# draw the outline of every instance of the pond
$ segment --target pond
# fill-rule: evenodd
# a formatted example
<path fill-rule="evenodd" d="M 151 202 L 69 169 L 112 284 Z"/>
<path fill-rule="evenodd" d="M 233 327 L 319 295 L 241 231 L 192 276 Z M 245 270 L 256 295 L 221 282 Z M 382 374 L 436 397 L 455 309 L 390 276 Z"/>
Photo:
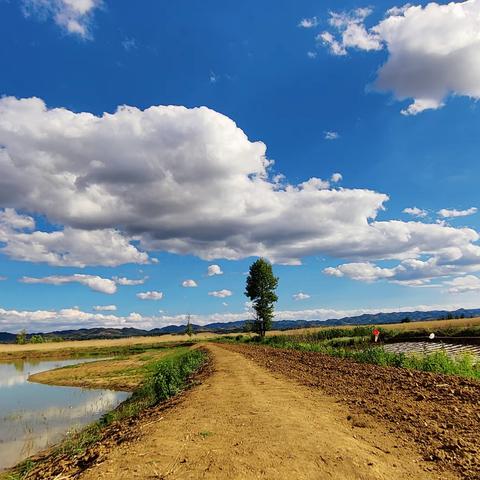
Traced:
<path fill-rule="evenodd" d="M 93 390 L 70 387 L 50 386 L 28 382 L 29 375 L 52 369 L 85 362 L 87 359 L 77 360 L 45 361 L 19 361 L 4 363 L 0 361 L 0 471 L 9 467 L 59 441 L 69 432 L 79 428 L 101 417 L 102 414 L 114 408 L 128 397 L 129 393 L 104 390 Z"/>
<path fill-rule="evenodd" d="M 453 344 L 438 342 L 397 342 L 399 343 L 385 344 L 384 347 L 385 351 L 396 353 L 404 353 L 408 354 L 412 353 L 423 354 L 427 354 L 439 351 L 443 351 L 450 356 L 455 356 L 467 353 L 475 357 L 480 359 L 480 345 L 475 345 Z"/>

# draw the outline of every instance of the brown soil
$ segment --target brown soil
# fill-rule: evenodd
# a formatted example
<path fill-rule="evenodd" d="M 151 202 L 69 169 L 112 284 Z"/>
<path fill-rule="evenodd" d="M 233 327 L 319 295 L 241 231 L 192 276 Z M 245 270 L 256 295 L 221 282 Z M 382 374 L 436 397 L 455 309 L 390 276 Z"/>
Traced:
<path fill-rule="evenodd" d="M 430 461 L 430 466 L 448 469 L 469 480 L 480 479 L 480 455 L 478 449 L 480 442 L 480 382 L 459 377 L 357 363 L 316 353 L 295 351 L 243 345 L 227 345 L 228 350 L 241 353 L 247 358 L 275 373 L 279 373 L 333 397 L 350 409 L 353 425 L 359 416 L 365 419 L 367 423 L 378 422 L 405 442 L 415 441 L 425 460 Z"/>
<path fill-rule="evenodd" d="M 28 381 L 52 385 L 70 386 L 86 388 L 106 389 L 122 391 L 134 391 L 145 379 L 146 372 L 144 367 L 149 363 L 159 359 L 172 352 L 168 349 L 163 349 L 159 350 L 150 350 L 146 353 L 137 355 L 133 355 L 125 359 L 112 359 L 80 364 L 39 373 L 30 376 Z"/>
<path fill-rule="evenodd" d="M 214 359 L 214 373 L 200 385 L 189 392 L 177 405 L 152 422 L 146 422 L 137 430 L 142 433 L 138 438 L 115 447 L 95 460 L 95 464 L 78 477 L 84 480 L 115 479 L 196 479 L 200 478 L 223 479 L 363 479 L 451 479 L 458 478 L 455 474 L 435 469 L 435 464 L 423 461 L 417 448 L 409 441 L 401 439 L 368 416 L 352 415 L 351 410 L 317 389 L 298 384 L 277 373 L 273 373 L 258 365 L 257 350 L 252 348 L 250 355 L 253 361 L 238 353 L 217 345 L 208 345 Z"/>

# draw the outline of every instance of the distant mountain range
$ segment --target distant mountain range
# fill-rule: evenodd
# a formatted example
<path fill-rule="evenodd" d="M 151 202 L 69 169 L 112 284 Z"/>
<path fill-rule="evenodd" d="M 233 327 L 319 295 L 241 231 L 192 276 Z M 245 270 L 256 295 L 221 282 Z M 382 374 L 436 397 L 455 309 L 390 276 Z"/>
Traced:
<path fill-rule="evenodd" d="M 438 319 L 450 317 L 480 317 L 480 309 L 460 309 L 453 311 L 439 310 L 366 314 L 338 319 L 320 320 L 285 320 L 273 322 L 273 330 L 283 330 L 323 326 L 357 325 L 398 323 L 408 318 L 411 322 L 433 319 Z M 185 332 L 185 325 L 171 325 L 165 327 L 146 330 L 131 328 L 96 328 L 56 331 L 45 333 L 36 333 L 47 338 L 57 338 L 64 340 L 111 339 L 139 336 L 158 336 L 166 334 L 180 334 Z M 243 332 L 245 320 L 233 322 L 225 323 L 218 322 L 202 326 L 192 325 L 194 332 L 209 332 L 218 333 Z M 16 335 L 12 333 L 0 332 L 0 343 L 15 343 Z M 30 333 L 27 337 L 34 335 Z"/>

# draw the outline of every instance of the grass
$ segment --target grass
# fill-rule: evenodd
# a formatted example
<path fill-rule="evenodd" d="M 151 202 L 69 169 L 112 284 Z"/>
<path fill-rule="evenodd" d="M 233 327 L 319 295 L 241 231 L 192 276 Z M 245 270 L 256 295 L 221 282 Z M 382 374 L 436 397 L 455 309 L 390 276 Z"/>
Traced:
<path fill-rule="evenodd" d="M 459 326 L 454 324 L 455 320 L 451 320 L 447 326 L 435 327 L 436 322 L 432 322 L 431 327 L 420 327 L 411 322 L 411 329 L 398 325 L 394 327 L 385 325 L 377 327 L 380 332 L 380 339 L 385 342 L 404 340 L 426 338 L 430 333 L 434 333 L 438 337 L 480 337 L 480 326 Z M 351 337 L 355 338 L 360 337 L 372 338 L 372 332 L 375 327 L 371 326 L 356 326 L 348 328 L 325 328 L 310 332 L 306 331 L 302 334 L 282 335 L 277 335 L 287 337 L 303 338 L 310 342 Z"/>
<path fill-rule="evenodd" d="M 146 409 L 154 406 L 177 394 L 187 386 L 190 376 L 206 362 L 206 354 L 200 350 L 191 350 L 184 348 L 178 348 L 169 355 L 147 365 L 148 374 L 143 385 L 134 392 L 132 396 L 115 409 L 105 414 L 97 421 L 77 432 L 74 432 L 52 450 L 48 460 L 51 461 L 64 455 L 71 456 L 83 454 L 87 448 L 102 439 L 107 426 L 115 422 L 136 416 Z M 0 476 L 1 480 L 21 480 L 27 477 L 29 472 L 38 465 L 30 460 L 20 463 L 12 472 Z"/>
<path fill-rule="evenodd" d="M 366 327 L 356 327 L 356 329 L 341 330 L 337 329 L 328 329 L 307 335 L 273 336 L 264 338 L 239 336 L 228 339 L 223 337 L 222 341 L 228 341 L 248 343 L 255 343 L 272 347 L 314 352 L 350 360 L 361 363 L 368 363 L 383 366 L 391 366 L 444 374 L 463 376 L 480 380 L 480 362 L 475 363 L 475 357 L 468 354 L 451 357 L 444 352 L 440 351 L 424 355 L 386 352 L 382 347 L 371 347 L 371 336 L 364 336 Z M 333 331 L 341 333 L 338 338 L 330 338 Z M 354 331 L 358 336 L 352 336 Z M 350 336 L 345 336 L 348 332 Z"/>
<path fill-rule="evenodd" d="M 429 331 L 427 332 L 447 331 L 451 329 L 457 330 L 480 327 L 480 316 L 473 318 L 469 318 L 445 320 L 431 320 L 415 321 L 404 323 L 392 323 L 382 324 L 381 328 L 386 331 L 388 330 L 411 331 Z M 274 330 L 267 332 L 267 336 L 311 334 L 325 330 L 351 330 L 359 328 L 366 328 L 372 331 L 374 324 L 362 326 L 328 326 L 310 327 L 279 331 L 281 330 Z M 476 329 L 476 335 L 480 336 L 480 330 Z"/>
<path fill-rule="evenodd" d="M 436 337 L 470 337 L 480 338 L 480 325 L 474 323 L 470 325 L 466 321 L 475 321 L 479 319 L 461 319 L 459 320 L 448 320 L 425 322 L 413 322 L 406 324 L 383 325 L 379 327 L 381 341 L 386 343 L 393 342 L 426 339 L 430 333 L 435 333 Z M 359 344 L 368 342 L 373 338 L 372 332 L 375 327 L 371 325 L 361 325 L 361 326 L 321 328 L 317 329 L 303 329 L 298 331 L 282 332 L 269 332 L 265 340 L 275 339 L 275 343 L 282 342 L 282 336 L 287 343 L 292 338 L 297 342 L 315 343 L 320 342 L 327 344 L 329 342 L 333 346 L 342 346 Z M 232 339 L 243 340 L 250 338 L 254 341 L 255 337 L 240 335 L 234 337 L 221 337 L 227 341 Z"/>
<path fill-rule="evenodd" d="M 78 346 L 70 347 L 39 350 L 18 351 L 14 350 L 8 351 L 0 351 L 0 361 L 9 361 L 22 360 L 31 362 L 33 361 L 70 359 L 104 357 L 125 357 L 137 354 L 148 354 L 153 351 L 160 349 L 165 349 L 182 346 L 191 346 L 194 342 L 165 342 L 117 345 L 109 345 L 107 340 L 106 344 L 101 346 L 82 346 L 82 342 L 77 342 Z M 55 347 L 62 344 L 54 344 Z"/>
<path fill-rule="evenodd" d="M 35 462 L 30 460 L 26 460 L 16 467 L 18 469 L 14 472 L 5 474 L 5 477 L 0 474 L 0 478 L 7 480 L 23 480 L 28 474 L 35 466 Z"/>

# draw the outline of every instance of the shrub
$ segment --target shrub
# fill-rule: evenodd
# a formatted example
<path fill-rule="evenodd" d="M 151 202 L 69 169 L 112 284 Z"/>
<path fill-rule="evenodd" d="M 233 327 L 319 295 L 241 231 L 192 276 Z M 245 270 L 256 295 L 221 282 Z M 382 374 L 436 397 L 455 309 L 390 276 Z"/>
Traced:
<path fill-rule="evenodd" d="M 192 350 L 179 357 L 166 360 L 160 363 L 152 380 L 153 386 L 153 390 L 155 393 L 155 398 L 157 402 L 167 399 L 177 394 L 183 387 L 191 374 L 198 369 L 204 360 L 205 354 L 199 350 Z"/>

